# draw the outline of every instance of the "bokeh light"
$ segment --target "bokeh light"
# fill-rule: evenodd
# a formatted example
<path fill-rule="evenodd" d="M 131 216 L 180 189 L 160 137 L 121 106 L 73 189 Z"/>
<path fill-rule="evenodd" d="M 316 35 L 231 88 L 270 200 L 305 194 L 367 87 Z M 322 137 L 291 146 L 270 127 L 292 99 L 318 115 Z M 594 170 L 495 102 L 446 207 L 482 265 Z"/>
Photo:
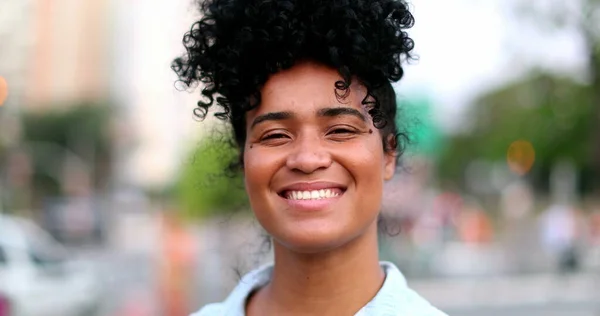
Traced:
<path fill-rule="evenodd" d="M 524 140 L 517 140 L 512 143 L 509 147 L 507 153 L 507 162 L 509 167 L 511 171 L 519 175 L 524 175 L 528 173 L 531 169 L 535 161 L 535 150 L 531 142 Z"/>
<path fill-rule="evenodd" d="M 3 106 L 8 96 L 8 85 L 6 80 L 1 76 L 0 77 L 0 106 Z"/>

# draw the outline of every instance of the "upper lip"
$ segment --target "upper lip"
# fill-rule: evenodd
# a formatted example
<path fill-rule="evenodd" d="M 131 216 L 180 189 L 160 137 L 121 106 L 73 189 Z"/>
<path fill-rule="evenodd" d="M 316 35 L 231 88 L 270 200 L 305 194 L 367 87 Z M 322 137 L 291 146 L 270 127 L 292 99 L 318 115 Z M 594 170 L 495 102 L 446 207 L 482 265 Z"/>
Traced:
<path fill-rule="evenodd" d="M 317 182 L 300 182 L 294 183 L 283 187 L 278 191 L 281 193 L 288 191 L 312 191 L 317 190 L 334 188 L 338 188 L 345 191 L 346 187 L 338 183 L 323 181 L 319 181 Z"/>

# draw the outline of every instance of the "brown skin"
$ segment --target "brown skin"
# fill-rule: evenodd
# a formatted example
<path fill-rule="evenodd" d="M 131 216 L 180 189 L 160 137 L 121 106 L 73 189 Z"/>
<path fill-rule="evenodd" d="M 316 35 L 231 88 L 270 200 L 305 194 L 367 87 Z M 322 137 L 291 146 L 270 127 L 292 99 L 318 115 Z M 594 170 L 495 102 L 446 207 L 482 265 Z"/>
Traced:
<path fill-rule="evenodd" d="M 358 84 L 352 84 L 348 97 L 340 102 L 334 94 L 335 82 L 342 79 L 335 70 L 314 63 L 304 62 L 271 77 L 261 91 L 262 101 L 259 107 L 247 114 L 247 137 L 244 156 L 245 182 L 251 205 L 259 222 L 272 237 L 274 242 L 275 265 L 271 282 L 256 292 L 247 303 L 247 315 L 352 315 L 372 299 L 380 288 L 385 277 L 379 266 L 377 244 L 377 218 L 381 205 L 384 181 L 392 178 L 395 168 L 395 154 L 384 152 L 379 131 L 373 124 L 361 103 L 365 95 L 365 89 Z M 288 201 L 284 189 L 290 185 L 313 183 L 319 181 L 329 182 L 343 192 L 339 197 L 331 199 L 317 209 L 308 211 Z M 326 115 L 328 109 L 341 107 L 351 110 L 340 113 Z M 253 124 L 259 118 L 265 119 L 265 113 L 287 113 L 270 117 L 257 124 Z"/>

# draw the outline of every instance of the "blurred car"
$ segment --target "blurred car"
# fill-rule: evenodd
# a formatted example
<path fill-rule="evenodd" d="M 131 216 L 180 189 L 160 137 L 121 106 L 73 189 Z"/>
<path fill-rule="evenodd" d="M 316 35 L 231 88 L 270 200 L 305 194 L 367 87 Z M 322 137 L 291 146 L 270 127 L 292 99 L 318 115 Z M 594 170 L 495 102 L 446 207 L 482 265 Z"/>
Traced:
<path fill-rule="evenodd" d="M 101 287 L 102 283 L 91 263 L 71 258 L 65 248 L 57 242 L 46 232 L 31 222 L 21 218 L 0 214 L 0 316 L 93 316 L 97 311 L 102 293 Z"/>

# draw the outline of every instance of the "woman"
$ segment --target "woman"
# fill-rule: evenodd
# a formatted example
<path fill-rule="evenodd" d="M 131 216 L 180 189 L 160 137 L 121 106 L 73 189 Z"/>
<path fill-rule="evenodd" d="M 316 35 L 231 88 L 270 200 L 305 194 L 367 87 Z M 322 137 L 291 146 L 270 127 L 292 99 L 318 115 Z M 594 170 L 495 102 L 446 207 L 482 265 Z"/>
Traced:
<path fill-rule="evenodd" d="M 239 149 L 247 193 L 255 216 L 273 240 L 275 264 L 248 273 L 224 302 L 206 306 L 195 315 L 444 315 L 407 287 L 405 279 L 393 264 L 378 261 L 377 220 L 380 211 L 384 181 L 392 178 L 405 134 L 399 133 L 395 121 L 396 109 L 395 94 L 390 82 L 399 81 L 404 73 L 400 62 L 409 57 L 414 44 L 405 31 L 413 25 L 413 18 L 404 2 L 392 0 L 206 0 L 201 3 L 202 17 L 183 38 L 187 53 L 174 61 L 173 68 L 188 87 L 202 82 L 205 101 L 199 101 L 196 114 L 203 118 L 211 107 L 217 107 L 217 116 L 230 122 Z"/>

